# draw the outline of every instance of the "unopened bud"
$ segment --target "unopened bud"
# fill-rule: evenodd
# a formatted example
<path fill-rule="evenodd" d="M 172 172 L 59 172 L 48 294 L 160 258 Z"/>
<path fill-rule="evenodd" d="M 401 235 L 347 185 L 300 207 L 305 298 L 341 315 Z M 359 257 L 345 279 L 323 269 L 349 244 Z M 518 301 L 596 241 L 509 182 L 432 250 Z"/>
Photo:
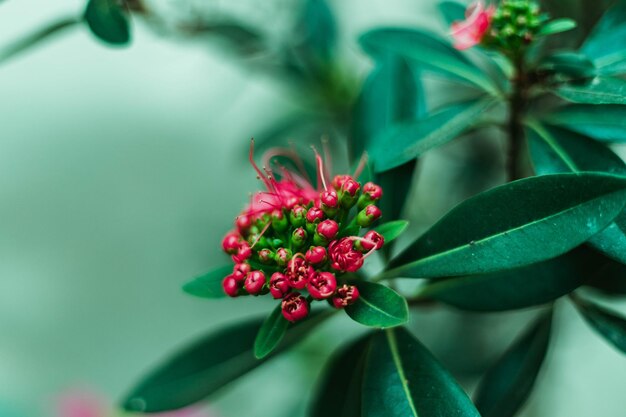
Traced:
<path fill-rule="evenodd" d="M 239 282 L 243 281 L 248 273 L 250 272 L 251 268 L 249 264 L 245 263 L 237 263 L 234 268 L 233 271 L 232 276 Z"/>
<path fill-rule="evenodd" d="M 274 253 L 269 249 L 263 249 L 258 252 L 258 256 L 261 263 L 268 264 L 274 261 Z"/>
<path fill-rule="evenodd" d="M 297 292 L 293 292 L 285 297 L 281 303 L 282 313 L 287 320 L 291 322 L 299 321 L 307 316 L 309 312 L 309 308 L 308 301 L 301 294 Z"/>
<path fill-rule="evenodd" d="M 319 300 L 325 299 L 331 296 L 335 291 L 337 285 L 335 276 L 329 272 L 321 272 L 313 275 L 309 281 L 307 285 L 307 289 L 313 298 Z"/>
<path fill-rule="evenodd" d="M 238 294 L 240 286 L 239 282 L 231 275 L 228 276 L 223 279 L 222 283 L 223 289 L 226 294 L 231 297 L 235 297 L 239 295 Z"/>
<path fill-rule="evenodd" d="M 269 287 L 270 292 L 275 299 L 283 298 L 290 290 L 290 286 L 285 275 L 279 272 L 275 272 L 270 278 Z"/>
<path fill-rule="evenodd" d="M 288 263 L 292 258 L 292 251 L 286 248 L 279 248 L 278 250 L 277 248 L 275 259 L 277 264 L 282 267 L 286 266 Z"/>
<path fill-rule="evenodd" d="M 251 272 L 245 277 L 244 287 L 249 294 L 255 295 L 259 293 L 262 289 L 266 282 L 265 276 L 263 272 L 256 270 Z"/>
<path fill-rule="evenodd" d="M 295 227 L 300 227 L 304 226 L 307 220 L 306 217 L 307 211 L 304 207 L 300 205 L 295 205 L 292 209 L 289 214 L 289 219 L 291 224 Z"/>
<path fill-rule="evenodd" d="M 326 249 L 322 246 L 313 246 L 306 252 L 305 257 L 307 262 L 314 265 L 319 264 L 325 262 L 327 258 L 327 254 Z"/>
<path fill-rule="evenodd" d="M 250 258 L 252 251 L 250 245 L 246 242 L 241 242 L 237 251 L 237 253 L 232 256 L 232 259 L 237 263 L 242 263 L 246 260 Z"/>
<path fill-rule="evenodd" d="M 384 244 L 384 237 L 379 233 L 375 231 L 371 230 L 365 234 L 363 238 L 357 242 L 358 244 L 363 250 L 368 251 L 374 249 L 378 250 L 382 248 Z"/>
<path fill-rule="evenodd" d="M 307 232 L 302 228 L 296 228 L 292 233 L 292 242 L 296 247 L 300 247 L 304 245 L 306 243 L 307 239 Z"/>
<path fill-rule="evenodd" d="M 222 242 L 222 246 L 224 251 L 229 254 L 233 254 L 237 252 L 239 245 L 240 235 L 235 232 L 229 232 L 224 238 Z"/>
<path fill-rule="evenodd" d="M 317 225 L 317 233 L 327 241 L 333 240 L 336 236 L 338 232 L 339 228 L 338 223 L 333 220 L 325 220 Z"/>
<path fill-rule="evenodd" d="M 276 231 L 280 233 L 285 231 L 288 227 L 289 225 L 289 221 L 282 211 L 278 210 L 275 210 L 272 214 L 272 228 Z"/>
<path fill-rule="evenodd" d="M 358 213 L 357 218 L 357 224 L 362 227 L 369 227 L 372 223 L 380 218 L 382 214 L 381 210 L 377 206 L 373 205 L 368 205 Z"/>

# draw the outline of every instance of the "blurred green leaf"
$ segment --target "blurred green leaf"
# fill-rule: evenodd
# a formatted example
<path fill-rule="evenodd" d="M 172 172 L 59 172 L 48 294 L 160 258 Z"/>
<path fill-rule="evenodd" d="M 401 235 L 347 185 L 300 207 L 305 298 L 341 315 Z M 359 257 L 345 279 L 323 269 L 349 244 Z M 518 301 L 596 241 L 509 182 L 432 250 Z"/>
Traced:
<path fill-rule="evenodd" d="M 576 174 L 558 174 L 522 179 L 491 189 L 463 202 L 453 209 L 390 263 L 390 270 L 383 275 L 387 278 L 395 277 L 430 278 L 493 272 L 523 266 L 555 257 L 572 249 L 606 227 L 622 210 L 626 202 L 626 179 L 606 174 L 592 173 Z"/>
<path fill-rule="evenodd" d="M 544 126 L 537 122 L 530 122 L 527 131 L 531 158 L 538 175 L 564 172 L 597 171 L 623 175 L 626 174 L 626 164 L 605 145 L 581 135 L 554 127 Z M 590 238 L 589 244 L 609 257 L 626 264 L 626 213 L 622 212 L 607 228 Z"/>
<path fill-rule="evenodd" d="M 545 116 L 544 121 L 550 124 L 556 125 L 591 137 L 598 140 L 608 142 L 626 142 L 626 126 L 624 122 L 626 119 L 626 106 L 614 104 L 599 105 L 585 104 L 574 104 L 558 108 Z"/>
<path fill-rule="evenodd" d="M 128 18 L 122 2 L 115 0 L 89 0 L 84 15 L 85 20 L 94 35 L 103 41 L 112 45 L 122 45 L 127 44 L 130 40 L 130 30 Z"/>
<path fill-rule="evenodd" d="M 626 105 L 626 80 L 615 78 L 599 76 L 593 79 L 590 83 L 581 85 L 571 84 L 560 86 L 555 89 L 555 93 L 562 98 L 575 103 L 596 104 L 617 104 Z"/>
<path fill-rule="evenodd" d="M 377 227 L 375 230 L 384 237 L 386 244 L 394 240 L 398 237 L 405 231 L 408 226 L 409 222 L 404 220 L 398 220 L 385 223 Z"/>
<path fill-rule="evenodd" d="M 126 411 L 152 413 L 173 410 L 187 406 L 203 399 L 217 391 L 224 386 L 262 364 L 269 359 L 257 360 L 253 354 L 253 345 L 263 320 L 255 319 L 224 328 L 201 338 L 175 354 L 159 365 L 139 383 L 132 390 L 123 402 L 122 406 Z M 289 331 L 276 353 L 286 349 L 301 341 L 317 325 L 328 315 L 318 314 L 300 323 Z"/>
<path fill-rule="evenodd" d="M 565 81 L 571 80 L 581 84 L 581 82 L 588 82 L 591 77 L 595 76 L 596 70 L 594 64 L 586 55 L 574 52 L 556 52 L 542 58 L 538 65 L 538 70 L 549 73 L 554 73 L 557 77 L 557 82 L 559 76 L 565 77 Z"/>
<path fill-rule="evenodd" d="M 305 0 L 301 16 L 301 20 L 298 26 L 303 32 L 303 43 L 308 53 L 312 55 L 313 59 L 319 62 L 325 62 L 329 61 L 333 53 L 336 44 L 337 32 L 336 23 L 331 9 L 325 0 Z"/>
<path fill-rule="evenodd" d="M 574 29 L 577 25 L 575 21 L 571 19 L 567 18 L 560 18 L 548 22 L 543 25 L 540 30 L 538 34 L 540 36 L 545 36 L 563 32 L 568 31 Z"/>
<path fill-rule="evenodd" d="M 464 391 L 423 345 L 403 328 L 399 328 L 377 333 L 372 338 L 365 365 L 362 401 L 362 417 L 480 417 L 480 415 Z"/>
<path fill-rule="evenodd" d="M 442 1 L 437 6 L 446 26 L 449 26 L 456 21 L 465 20 L 466 8 L 467 6 L 462 4 L 455 1 Z"/>
<path fill-rule="evenodd" d="M 595 61 L 597 67 L 602 68 L 615 64 L 621 61 L 626 61 L 626 45 L 623 40 L 626 39 L 626 1 L 622 0 L 616 2 L 614 6 L 608 9 L 595 27 L 582 46 L 581 50 Z"/>
<path fill-rule="evenodd" d="M 347 314 L 355 321 L 366 326 L 382 328 L 397 326 L 407 323 L 408 319 L 408 308 L 405 298 L 386 286 L 371 282 L 364 281 L 357 284 L 360 296 L 355 303 L 350 305 L 345 308 Z"/>
<path fill-rule="evenodd" d="M 589 300 L 584 300 L 579 297 L 575 297 L 574 300 L 576 306 L 588 324 L 599 334 L 615 347 L 626 354 L 626 318 L 620 316 L 609 310 L 596 304 Z"/>
<path fill-rule="evenodd" d="M 531 328 L 526 331 L 504 354 L 492 368 L 485 375 L 477 389 L 475 400 L 476 405 L 482 417 L 513 417 L 525 403 L 531 392 L 546 355 L 550 341 L 552 310 L 539 317 Z"/>
<path fill-rule="evenodd" d="M 414 29 L 392 28 L 380 28 L 369 31 L 360 37 L 360 42 L 365 51 L 374 56 L 386 53 L 393 53 L 417 63 L 421 66 L 442 74 L 451 76 L 457 79 L 464 80 L 484 90 L 494 94 L 498 94 L 493 82 L 481 69 L 476 66 L 461 53 L 455 49 L 445 40 L 436 35 Z"/>
<path fill-rule="evenodd" d="M 323 370 L 321 378 L 308 414 L 309 417 L 361 417 L 361 391 L 363 375 L 364 358 L 371 335 L 369 334 L 351 343 L 332 356 Z"/>
<path fill-rule="evenodd" d="M 479 311 L 503 311 L 524 308 L 547 303 L 569 293 L 585 283 L 594 267 L 600 263 L 600 256 L 582 246 L 570 252 L 553 259 L 506 271 L 492 273 L 441 279 L 429 282 L 419 293 L 419 298 L 434 299 L 464 310 Z"/>
<path fill-rule="evenodd" d="M 183 290 L 187 293 L 199 297 L 213 299 L 226 297 L 222 284 L 223 279 L 228 275 L 232 273 L 233 267 L 232 265 L 226 265 L 212 270 L 205 274 L 194 279 L 183 286 Z"/>
<path fill-rule="evenodd" d="M 476 123 L 480 115 L 495 105 L 497 101 L 490 97 L 450 105 L 432 114 L 425 118 L 394 125 L 382 132 L 369 151 L 372 158 L 375 171 L 382 172 L 399 166 L 422 155 L 426 151 L 446 143 L 455 138 Z"/>
<path fill-rule="evenodd" d="M 606 295 L 626 295 L 626 265 L 605 258 L 605 261 L 591 276 L 586 285 L 597 289 L 601 291 Z M 626 217 L 624 213 L 620 216 Z"/>
<path fill-rule="evenodd" d="M 282 306 L 280 302 L 263 323 L 260 328 L 254 343 L 254 354 L 257 359 L 262 359 L 271 353 L 279 344 L 284 337 L 289 326 L 289 321 L 285 319 L 282 313 Z"/>

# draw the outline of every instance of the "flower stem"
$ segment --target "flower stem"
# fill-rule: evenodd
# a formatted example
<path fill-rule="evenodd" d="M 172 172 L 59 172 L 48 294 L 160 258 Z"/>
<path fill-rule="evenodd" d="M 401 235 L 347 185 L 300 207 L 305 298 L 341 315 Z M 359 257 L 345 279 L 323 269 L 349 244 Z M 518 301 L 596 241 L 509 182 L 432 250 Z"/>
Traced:
<path fill-rule="evenodd" d="M 520 156 L 523 146 L 524 134 L 522 122 L 523 114 L 526 105 L 528 84 L 524 70 L 523 59 L 521 56 L 514 59 L 516 69 L 513 84 L 513 91 L 509 101 L 509 110 L 510 112 L 508 125 L 509 143 L 507 158 L 507 173 L 508 181 L 513 181 L 522 177 L 520 166 Z"/>

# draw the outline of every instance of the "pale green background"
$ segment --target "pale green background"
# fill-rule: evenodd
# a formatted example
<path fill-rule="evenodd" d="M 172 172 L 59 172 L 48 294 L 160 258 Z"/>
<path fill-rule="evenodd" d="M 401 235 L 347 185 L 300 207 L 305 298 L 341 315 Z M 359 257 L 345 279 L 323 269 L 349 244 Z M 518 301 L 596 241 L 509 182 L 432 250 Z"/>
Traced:
<path fill-rule="evenodd" d="M 203 301 L 183 295 L 179 285 L 226 258 L 218 251 L 219 240 L 256 184 L 252 170 L 245 163 L 245 145 L 269 111 L 290 106 L 271 79 L 250 73 L 204 44 L 165 40 L 141 25 L 136 25 L 132 47 L 114 50 L 100 44 L 83 28 L 72 30 L 40 48 L 25 53 L 0 68 L 0 416 L 52 416 L 55 397 L 71 387 L 89 387 L 115 402 L 146 369 L 166 353 L 204 330 L 270 309 L 268 302 Z M 597 338 L 564 302 L 557 318 L 556 341 L 536 390 L 523 417 L 623 417 L 626 412 L 626 358 Z M 223 417 L 298 416 L 297 402 L 307 395 L 307 382 L 317 371 L 301 369 L 287 358 L 265 368 L 217 400 L 212 407 Z M 364 28 L 383 23 L 437 25 L 431 1 L 334 1 L 346 30 L 342 34 L 347 54 L 359 55 L 354 37 Z M 78 12 L 84 1 L 19 0 L 0 4 L 0 39 L 5 42 L 56 17 Z M 518 329 L 504 328 L 500 319 L 489 316 L 468 316 L 443 312 L 423 314 L 416 326 L 432 346 L 450 346 L 462 323 L 487 324 L 495 336 L 509 339 Z M 344 332 L 327 330 L 326 339 L 318 338 L 317 343 L 339 344 Z M 424 162 L 433 170 L 454 148 L 436 153 Z M 356 334 L 360 329 L 340 318 L 347 333 Z M 437 184 L 423 180 L 420 196 Z M 463 355 L 463 349 L 448 355 L 448 361 Z M 237 406 L 246 398 L 244 410 Z"/>

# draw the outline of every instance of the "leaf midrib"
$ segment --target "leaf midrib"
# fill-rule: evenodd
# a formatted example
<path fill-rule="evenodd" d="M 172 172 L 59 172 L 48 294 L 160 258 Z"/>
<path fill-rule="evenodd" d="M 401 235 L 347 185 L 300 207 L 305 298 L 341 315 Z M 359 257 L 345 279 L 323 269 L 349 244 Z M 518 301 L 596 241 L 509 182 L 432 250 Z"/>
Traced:
<path fill-rule="evenodd" d="M 358 298 L 369 307 L 378 312 L 388 317 L 397 321 L 404 321 L 404 317 L 402 316 L 395 316 L 381 309 L 367 300 L 368 299 L 364 296 L 362 295 Z"/>
<path fill-rule="evenodd" d="M 408 386 L 406 375 L 405 375 L 397 344 L 395 333 L 393 330 L 387 330 L 386 334 L 392 359 L 397 370 L 398 375 L 403 390 L 407 399 L 408 404 L 412 412 L 414 417 L 419 417 L 418 413 L 415 406 L 410 390 Z"/>

